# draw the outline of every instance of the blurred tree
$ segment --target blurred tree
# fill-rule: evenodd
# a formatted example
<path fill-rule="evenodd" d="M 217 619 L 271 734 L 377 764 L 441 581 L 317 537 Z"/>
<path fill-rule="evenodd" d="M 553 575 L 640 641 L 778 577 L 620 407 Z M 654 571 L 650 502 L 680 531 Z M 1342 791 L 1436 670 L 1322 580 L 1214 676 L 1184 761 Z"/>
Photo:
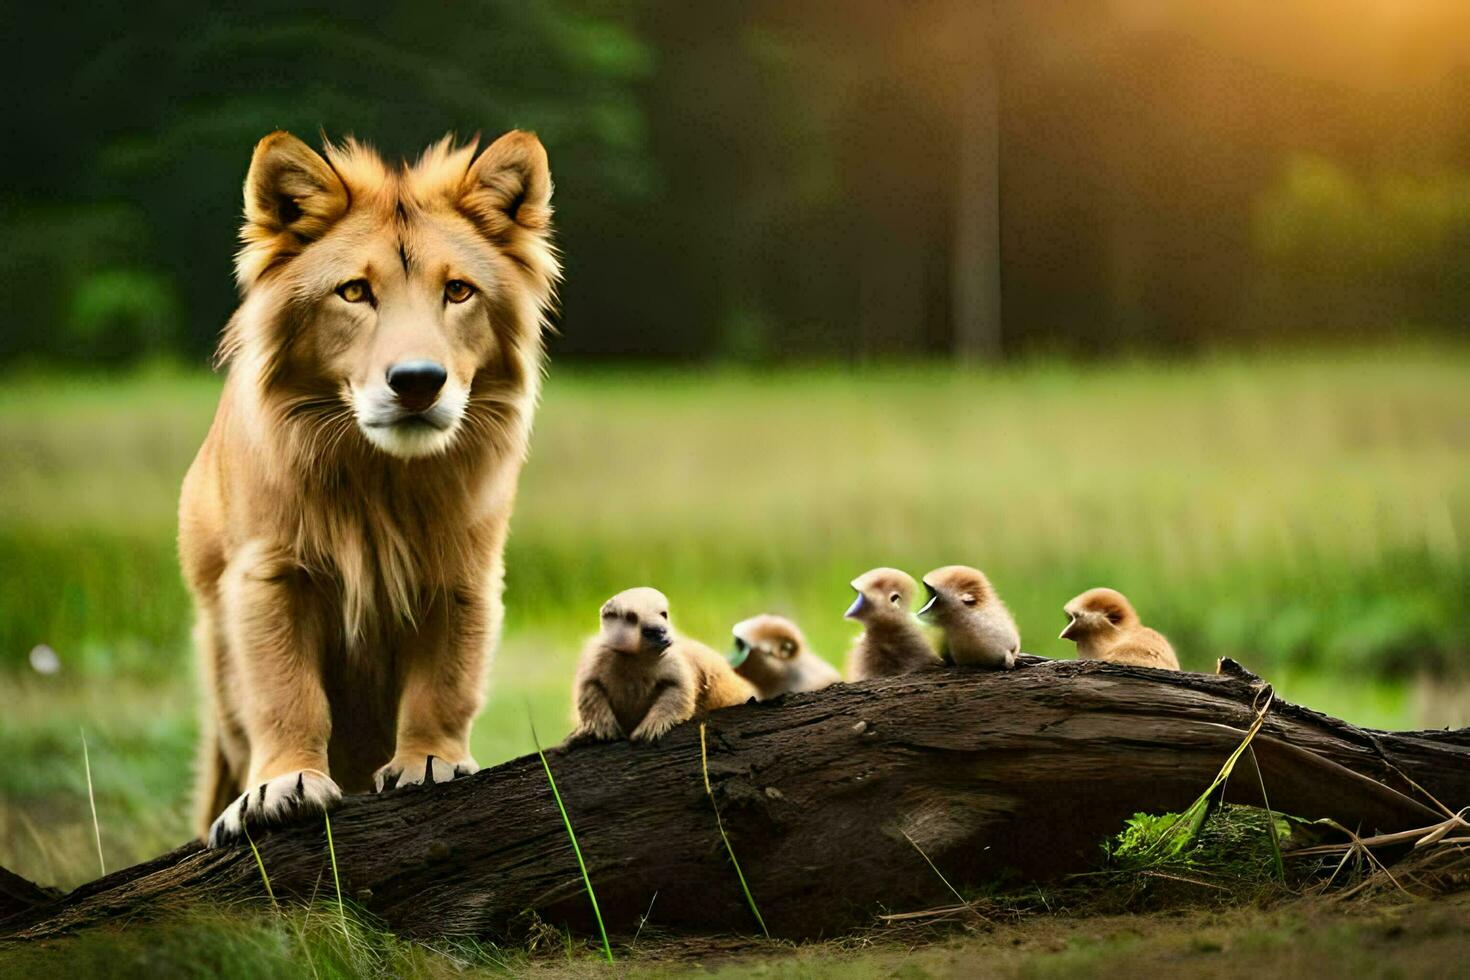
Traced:
<path fill-rule="evenodd" d="M 390 2 L 260 3 L 224 10 L 168 0 L 151 5 L 11 5 L 4 14 L 13 84 L 8 86 L 9 147 L 0 174 L 5 196 L 4 270 L 29 273 L 8 291 L 7 322 L 34 325 L 23 343 L 12 335 L 9 352 L 34 347 L 57 354 L 79 337 L 52 347 L 45 339 L 76 305 L 96 306 L 94 276 L 123 259 L 153 266 L 179 302 L 164 298 L 158 315 L 181 309 L 188 319 L 174 326 L 192 357 L 206 352 L 232 307 L 231 260 L 240 209 L 239 189 L 254 141 L 274 129 L 289 129 L 306 138 L 358 134 L 390 155 L 411 156 L 447 131 L 492 136 L 512 127 L 535 128 L 552 150 L 555 171 L 577 176 L 558 197 L 569 268 L 569 297 L 602 296 L 621 285 L 615 272 L 581 258 L 627 228 L 653 183 L 635 83 L 650 71 L 650 52 L 627 27 L 627 5 L 486 2 L 436 7 Z M 106 241 L 77 250 L 76 241 L 100 236 Z"/>
<path fill-rule="evenodd" d="M 1267 265 L 1262 290 L 1271 306 L 1293 305 L 1300 328 L 1331 334 L 1347 330 L 1369 335 L 1385 316 L 1400 315 L 1419 323 L 1465 323 L 1470 306 L 1470 174 L 1444 171 L 1411 174 L 1380 171 L 1365 178 L 1319 156 L 1293 158 L 1276 183 L 1258 200 L 1254 225 L 1258 249 Z"/>
<path fill-rule="evenodd" d="M 117 357 L 171 347 L 202 360 L 234 302 L 230 277 L 241 182 L 253 142 L 272 129 L 359 135 L 392 155 L 412 155 L 443 133 L 535 128 L 550 148 L 567 275 L 558 356 L 769 359 L 1177 350 L 1311 332 L 1332 319 L 1383 334 L 1406 324 L 1462 330 L 1468 301 L 1458 187 L 1470 171 L 1470 56 L 1470 8 L 1450 1 L 1286 0 L 1271 4 L 929 0 L 751 0 L 738 4 L 553 0 L 422 5 L 395 0 L 268 2 L 214 9 L 165 0 L 151 5 L 9 5 L 4 10 L 7 152 L 0 160 L 0 357 L 86 355 L 104 333 Z"/>

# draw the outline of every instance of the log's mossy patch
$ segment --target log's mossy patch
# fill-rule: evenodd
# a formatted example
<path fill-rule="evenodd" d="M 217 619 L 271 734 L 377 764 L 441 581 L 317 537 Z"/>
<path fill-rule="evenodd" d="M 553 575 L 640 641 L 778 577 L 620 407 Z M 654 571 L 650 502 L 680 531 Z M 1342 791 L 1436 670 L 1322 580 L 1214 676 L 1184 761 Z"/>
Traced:
<path fill-rule="evenodd" d="M 1281 878 L 1268 820 L 1275 820 L 1278 841 L 1287 842 L 1293 827 L 1304 825 L 1287 816 L 1244 805 L 1227 804 L 1175 813 L 1135 814 L 1118 834 L 1102 842 L 1098 869 L 1018 890 L 999 890 L 976 900 L 979 906 L 1021 914 L 1042 913 L 1088 915 L 1257 904 L 1297 896 L 1300 876 Z"/>
<path fill-rule="evenodd" d="M 1208 813 L 1205 808 L 1178 813 L 1149 814 L 1136 812 L 1119 834 L 1103 843 L 1104 859 L 1109 868 L 1124 872 L 1158 869 L 1199 872 L 1246 881 L 1268 881 L 1277 877 L 1276 853 L 1272 836 L 1272 821 L 1278 841 L 1288 841 L 1295 822 L 1284 815 L 1248 806 L 1225 804 Z"/>

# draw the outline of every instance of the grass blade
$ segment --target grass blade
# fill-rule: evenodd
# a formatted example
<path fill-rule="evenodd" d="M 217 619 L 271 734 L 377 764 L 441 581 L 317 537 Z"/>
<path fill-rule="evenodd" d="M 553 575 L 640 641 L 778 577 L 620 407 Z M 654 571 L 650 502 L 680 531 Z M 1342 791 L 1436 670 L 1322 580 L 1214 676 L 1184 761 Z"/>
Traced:
<path fill-rule="evenodd" d="M 242 828 L 255 860 L 266 891 L 273 905 L 278 908 L 279 906 L 259 851 L 246 827 L 242 824 Z"/>
<path fill-rule="evenodd" d="M 922 857 L 940 880 L 963 906 L 969 904 L 953 885 L 947 879 L 923 850 L 906 831 L 901 830 L 902 834 Z"/>
<path fill-rule="evenodd" d="M 351 943 L 351 936 L 348 926 L 340 883 L 338 867 L 333 840 L 329 813 L 324 809 L 323 813 L 330 859 L 334 882 L 341 926 L 346 939 Z"/>
<path fill-rule="evenodd" d="M 313 952 L 306 938 L 303 926 L 295 917 L 287 914 L 282 910 L 274 892 L 261 855 L 246 826 L 242 825 L 242 829 L 254 857 L 266 891 L 278 915 L 290 925 L 301 947 L 303 956 L 311 971 L 314 980 L 319 980 L 319 974 L 314 959 Z"/>
<path fill-rule="evenodd" d="M 769 939 L 770 935 L 744 876 L 723 825 L 723 821 L 713 794 L 708 772 L 706 728 L 702 721 L 700 727 L 701 757 L 704 785 L 716 817 L 717 826 L 749 906 L 765 937 Z"/>
<path fill-rule="evenodd" d="M 592 884 L 570 820 L 557 786 L 546 756 L 542 748 L 534 726 L 534 721 L 530 721 L 532 737 L 547 777 L 552 792 L 577 861 L 599 930 L 607 961 L 611 964 L 613 959 L 608 938 Z"/>
<path fill-rule="evenodd" d="M 1261 795 L 1263 806 L 1266 812 L 1268 828 L 1272 845 L 1274 864 L 1276 869 L 1278 880 L 1284 882 L 1286 877 L 1284 862 L 1274 815 L 1271 809 L 1262 773 L 1253 746 L 1249 750 L 1250 757 L 1257 779 Z"/>
<path fill-rule="evenodd" d="M 1227 758 L 1214 779 L 1189 808 L 1144 853 L 1159 853 L 1166 845 L 1175 844 L 1175 851 L 1180 846 L 1173 839 L 1181 829 L 1187 829 L 1184 845 L 1198 833 L 1208 812 L 1209 799 L 1230 777 L 1240 757 L 1249 749 L 1254 738 L 1264 724 L 1265 719 L 1274 701 L 1274 690 L 1268 685 L 1258 692 L 1254 708 L 1255 716 L 1243 739 Z"/>
<path fill-rule="evenodd" d="M 107 876 L 105 860 L 100 839 L 100 824 L 98 819 L 87 743 L 84 730 L 79 728 L 84 752 L 84 764 L 89 801 L 100 868 L 102 876 Z"/>
<path fill-rule="evenodd" d="M 642 930 L 651 916 L 652 909 L 657 897 L 658 893 L 656 890 L 651 899 L 648 907 L 643 916 L 640 917 L 639 924 L 634 936 L 630 944 L 630 949 L 635 947 Z"/>
<path fill-rule="evenodd" d="M 914 918 L 932 918 L 936 916 L 945 916 L 952 912 L 962 909 L 969 912 L 982 921 L 988 921 L 984 915 L 953 886 L 918 843 L 905 831 L 900 828 L 901 833 L 921 856 L 943 884 L 961 904 L 954 909 L 928 910 L 924 912 L 910 914 Z M 903 921 L 905 917 L 901 915 L 893 917 L 884 916 L 885 921 Z"/>

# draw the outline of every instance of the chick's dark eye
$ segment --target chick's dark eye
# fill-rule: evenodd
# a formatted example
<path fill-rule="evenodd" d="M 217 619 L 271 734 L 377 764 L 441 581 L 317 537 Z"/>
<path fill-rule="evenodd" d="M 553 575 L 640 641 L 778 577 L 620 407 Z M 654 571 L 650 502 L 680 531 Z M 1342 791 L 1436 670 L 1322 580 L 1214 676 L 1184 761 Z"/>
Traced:
<path fill-rule="evenodd" d="M 359 278 L 343 283 L 336 289 L 336 293 L 345 301 L 351 303 L 373 302 L 373 295 L 367 280 Z"/>
<path fill-rule="evenodd" d="M 669 616 L 668 612 L 666 610 L 661 612 L 662 619 L 668 620 Z"/>
<path fill-rule="evenodd" d="M 636 625 L 638 621 L 638 618 L 636 614 L 632 612 L 627 612 L 624 617 L 625 621 L 630 625 Z"/>
<path fill-rule="evenodd" d="M 896 593 L 892 593 L 890 597 L 890 601 L 896 605 L 900 600 L 900 594 Z"/>
<path fill-rule="evenodd" d="M 445 299 L 452 303 L 462 303 L 468 300 L 475 292 L 475 288 L 465 280 L 451 279 L 446 282 L 445 289 Z"/>

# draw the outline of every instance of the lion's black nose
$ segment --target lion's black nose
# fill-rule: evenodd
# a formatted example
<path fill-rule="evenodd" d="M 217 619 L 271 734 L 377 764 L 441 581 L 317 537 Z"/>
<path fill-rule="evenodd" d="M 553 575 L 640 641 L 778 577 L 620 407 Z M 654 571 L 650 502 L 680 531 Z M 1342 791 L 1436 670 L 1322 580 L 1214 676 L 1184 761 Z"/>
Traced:
<path fill-rule="evenodd" d="M 400 405 L 407 411 L 420 412 L 430 408 L 446 380 L 447 372 L 440 364 L 427 360 L 414 360 L 394 364 L 387 370 L 387 383 L 394 392 Z"/>

